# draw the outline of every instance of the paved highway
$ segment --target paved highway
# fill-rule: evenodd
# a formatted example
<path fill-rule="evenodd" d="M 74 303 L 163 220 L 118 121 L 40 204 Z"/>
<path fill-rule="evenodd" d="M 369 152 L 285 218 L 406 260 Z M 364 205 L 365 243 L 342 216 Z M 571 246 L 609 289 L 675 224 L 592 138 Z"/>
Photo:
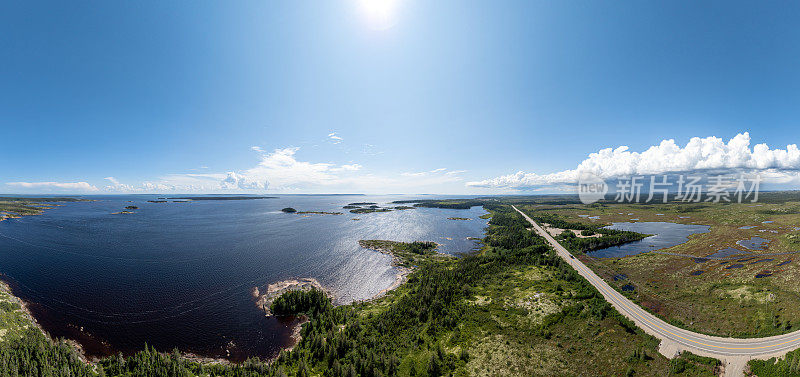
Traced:
<path fill-rule="evenodd" d="M 744 365 L 751 358 L 763 359 L 784 354 L 789 351 L 800 348 L 800 330 L 788 334 L 762 338 L 751 338 L 745 339 L 716 337 L 693 332 L 670 325 L 637 305 L 617 291 L 571 254 L 531 218 L 514 206 L 511 206 L 530 222 L 536 232 L 547 240 L 555 249 L 559 255 L 585 278 L 621 313 L 633 321 L 647 333 L 661 339 L 660 353 L 672 358 L 678 351 L 687 350 L 697 354 L 714 357 L 726 362 L 726 376 L 741 376 Z"/>

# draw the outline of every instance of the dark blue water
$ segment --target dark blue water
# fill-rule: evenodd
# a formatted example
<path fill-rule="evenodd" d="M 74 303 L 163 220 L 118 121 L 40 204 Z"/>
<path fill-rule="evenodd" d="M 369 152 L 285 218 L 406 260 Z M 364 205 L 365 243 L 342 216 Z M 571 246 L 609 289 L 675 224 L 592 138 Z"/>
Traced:
<path fill-rule="evenodd" d="M 250 356 L 270 357 L 287 344 L 293 320 L 267 317 L 254 305 L 251 288 L 295 277 L 313 277 L 332 290 L 339 304 L 370 298 L 393 283 L 396 275 L 389 256 L 358 247 L 358 239 L 423 240 L 441 243 L 440 251 L 451 253 L 468 252 L 476 245 L 466 237 L 481 237 L 487 221 L 477 218 L 486 211 L 476 206 L 470 210 L 420 209 L 356 215 L 340 208 L 351 202 L 377 202 L 381 205 L 409 197 L 333 196 L 282 196 L 277 199 L 229 201 L 196 201 L 188 203 L 147 203 L 158 195 L 95 197 L 99 201 L 63 204 L 40 215 L 0 221 L 0 271 L 18 295 L 30 302 L 32 312 L 46 330 L 55 336 L 79 340 L 89 354 L 97 356 L 120 352 L 129 353 L 141 349 L 146 342 L 160 350 L 178 349 L 204 356 L 241 360 Z M 341 211 L 345 215 L 298 215 L 279 212 L 285 207 L 314 211 Z M 134 214 L 114 214 L 129 204 L 140 207 Z M 452 221 L 447 217 L 469 217 L 470 221 Z"/>
<path fill-rule="evenodd" d="M 693 234 L 709 232 L 710 227 L 705 225 L 682 224 L 666 222 L 640 222 L 632 223 L 625 222 L 621 223 L 614 223 L 606 228 L 612 229 L 630 231 L 646 234 L 652 234 L 654 235 L 641 240 L 586 253 L 590 256 L 603 258 L 620 257 L 629 256 L 670 247 L 678 245 L 688 241 L 688 237 Z"/>

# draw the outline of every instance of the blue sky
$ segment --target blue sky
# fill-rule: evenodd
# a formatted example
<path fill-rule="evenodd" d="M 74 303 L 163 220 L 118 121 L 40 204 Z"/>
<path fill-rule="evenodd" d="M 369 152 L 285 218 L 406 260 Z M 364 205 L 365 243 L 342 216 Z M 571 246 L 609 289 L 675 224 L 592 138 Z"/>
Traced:
<path fill-rule="evenodd" d="M 694 137 L 719 137 L 698 144 L 717 146 L 718 152 L 695 157 L 701 160 L 733 153 L 728 141 L 747 131 L 749 152 L 760 142 L 769 145 L 769 161 L 763 166 L 796 178 L 797 162 L 791 148 L 800 133 L 800 30 L 795 26 L 800 4 L 788 2 L 664 2 L 349 0 L 345 1 L 135 2 L 6 2 L 0 5 L 0 193 L 158 192 L 261 192 L 484 193 L 538 190 L 538 178 L 575 169 L 595 151 L 623 146 L 639 153 L 672 138 L 681 149 Z M 612 158 L 605 164 L 625 164 Z"/>

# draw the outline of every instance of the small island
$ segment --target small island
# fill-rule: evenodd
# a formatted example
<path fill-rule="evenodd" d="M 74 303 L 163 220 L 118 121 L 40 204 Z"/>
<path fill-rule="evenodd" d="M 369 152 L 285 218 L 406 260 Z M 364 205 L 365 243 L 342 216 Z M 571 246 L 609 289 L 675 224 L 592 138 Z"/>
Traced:
<path fill-rule="evenodd" d="M 370 213 L 381 212 L 387 212 L 391 211 L 391 209 L 385 208 L 356 208 L 358 209 L 354 209 L 350 210 L 351 213 L 358 214 Z"/>
<path fill-rule="evenodd" d="M 343 213 L 342 212 L 338 212 L 316 211 L 299 211 L 292 207 L 286 207 L 281 210 L 282 212 L 287 213 L 294 213 L 300 215 L 343 215 Z"/>
<path fill-rule="evenodd" d="M 134 210 L 138 209 L 138 207 L 134 205 L 130 205 L 125 207 L 126 210 Z"/>
<path fill-rule="evenodd" d="M 404 242 L 384 240 L 359 240 L 358 242 L 361 247 L 377 251 L 394 257 L 393 265 L 403 267 L 412 267 L 417 264 L 427 261 L 434 257 L 442 255 L 437 253 L 436 250 L 439 245 L 435 242 L 427 241 Z"/>
<path fill-rule="evenodd" d="M 458 217 L 448 217 L 448 220 L 471 220 L 470 218 Z"/>
<path fill-rule="evenodd" d="M 270 284 L 265 287 L 254 287 L 251 292 L 256 301 L 256 305 L 263 310 L 267 316 L 275 314 L 279 315 L 288 314 L 293 310 L 287 310 L 293 305 L 285 306 L 286 303 L 279 303 L 277 307 L 273 304 L 283 295 L 292 292 L 307 292 L 316 291 L 326 294 L 330 297 L 330 292 L 326 289 L 314 278 L 299 278 L 295 279 L 291 279 Z M 293 311 L 295 313 L 303 312 L 304 310 Z"/>

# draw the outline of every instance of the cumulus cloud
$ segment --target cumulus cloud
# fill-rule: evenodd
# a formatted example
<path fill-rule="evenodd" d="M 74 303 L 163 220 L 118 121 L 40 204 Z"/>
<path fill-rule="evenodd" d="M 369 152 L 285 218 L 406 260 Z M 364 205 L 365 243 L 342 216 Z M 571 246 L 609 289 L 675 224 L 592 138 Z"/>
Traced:
<path fill-rule="evenodd" d="M 30 189 L 53 189 L 65 191 L 86 191 L 90 192 L 99 191 L 98 188 L 86 182 L 8 182 L 7 185 L 15 187 Z"/>
<path fill-rule="evenodd" d="M 334 172 L 353 171 L 360 169 L 360 165 L 355 164 L 338 166 L 330 163 L 314 163 L 297 160 L 295 156 L 299 148 L 294 146 L 289 148 L 276 149 L 270 153 L 263 154 L 257 166 L 240 172 L 229 172 L 222 181 L 223 188 L 229 188 L 234 184 L 241 188 L 251 189 L 272 187 L 277 189 L 313 185 L 325 185 L 338 181 L 339 177 L 333 174 Z"/>
<path fill-rule="evenodd" d="M 765 144 L 756 144 L 751 148 L 751 136 L 746 132 L 738 135 L 726 142 L 719 137 L 693 138 L 682 148 L 672 139 L 664 140 L 642 152 L 631 152 L 627 146 L 607 148 L 591 154 L 574 169 L 548 174 L 540 174 L 520 171 L 516 173 L 466 184 L 471 187 L 511 189 L 534 189 L 545 185 L 575 184 L 580 174 L 584 172 L 590 172 L 604 179 L 608 179 L 627 176 L 690 172 L 711 172 L 752 171 L 757 170 L 766 174 L 775 180 L 790 180 L 796 178 L 800 169 L 800 151 L 796 144 L 789 145 L 784 149 L 771 149 Z"/>
<path fill-rule="evenodd" d="M 347 193 L 364 192 L 372 193 L 387 192 L 451 192 L 463 187 L 462 170 L 450 170 L 446 168 L 439 168 L 413 173 L 394 173 L 386 172 L 379 175 L 366 171 L 362 165 L 353 161 L 343 164 L 327 162 L 313 162 L 300 159 L 298 155 L 300 148 L 296 147 L 277 148 L 269 152 L 254 145 L 251 150 L 258 152 L 258 161 L 252 168 L 241 170 L 231 170 L 223 172 L 190 172 L 163 175 L 155 179 L 136 184 L 123 183 L 113 175 L 103 178 L 108 184 L 102 188 L 106 192 L 169 193 L 210 192 L 230 191 L 237 192 L 265 192 Z M 33 187 L 34 183 L 29 183 L 27 187 Z"/>
<path fill-rule="evenodd" d="M 226 178 L 221 181 L 221 187 L 227 189 L 237 189 L 248 190 L 252 189 L 263 190 L 267 189 L 269 187 L 269 183 L 265 178 L 263 181 L 251 179 L 251 178 L 244 175 L 233 172 L 227 172 Z"/>
<path fill-rule="evenodd" d="M 136 191 L 133 186 L 126 184 L 121 183 L 115 178 L 111 176 L 103 178 L 111 183 L 104 188 L 106 191 L 127 192 Z"/>

